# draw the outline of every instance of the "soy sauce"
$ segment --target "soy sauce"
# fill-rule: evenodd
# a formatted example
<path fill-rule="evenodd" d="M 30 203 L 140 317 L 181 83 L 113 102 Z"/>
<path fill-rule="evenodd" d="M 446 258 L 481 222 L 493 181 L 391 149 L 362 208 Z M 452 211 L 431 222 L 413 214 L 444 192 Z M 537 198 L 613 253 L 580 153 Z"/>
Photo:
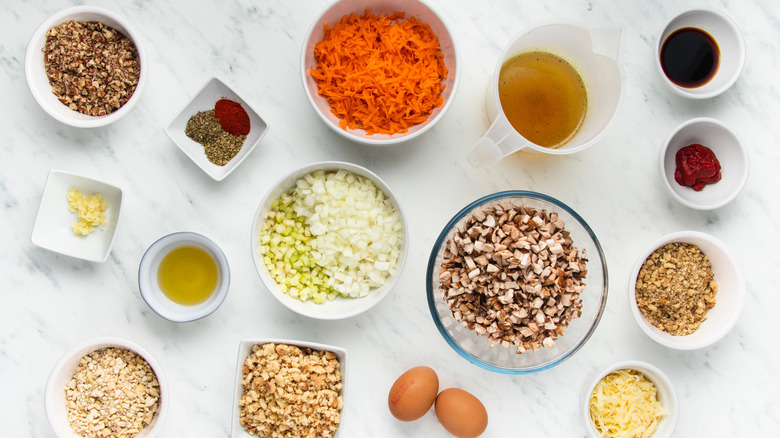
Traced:
<path fill-rule="evenodd" d="M 720 60 L 720 52 L 716 41 L 706 32 L 697 28 L 687 27 L 676 30 L 666 38 L 661 49 L 661 64 L 665 74 L 673 83 L 686 88 L 694 88 L 702 86 L 709 82 L 714 76 L 718 69 Z"/>

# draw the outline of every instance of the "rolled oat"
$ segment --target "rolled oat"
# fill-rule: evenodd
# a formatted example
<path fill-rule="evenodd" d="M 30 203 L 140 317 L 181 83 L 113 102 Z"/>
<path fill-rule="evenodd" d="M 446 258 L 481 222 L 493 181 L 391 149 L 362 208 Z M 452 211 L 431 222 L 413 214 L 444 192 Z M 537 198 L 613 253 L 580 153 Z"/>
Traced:
<path fill-rule="evenodd" d="M 67 420 L 74 433 L 85 438 L 129 438 L 137 436 L 143 428 L 150 424 L 159 408 L 160 396 L 158 380 L 150 365 L 141 356 L 127 349 L 110 347 L 97 350 L 81 358 L 73 377 L 65 388 L 66 398 Z"/>

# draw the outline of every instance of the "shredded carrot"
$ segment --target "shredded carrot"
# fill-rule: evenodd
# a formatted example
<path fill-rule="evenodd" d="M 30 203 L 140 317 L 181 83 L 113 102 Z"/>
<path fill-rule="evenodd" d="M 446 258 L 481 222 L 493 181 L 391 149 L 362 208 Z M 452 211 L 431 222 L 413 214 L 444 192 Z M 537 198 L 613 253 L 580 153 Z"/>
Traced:
<path fill-rule="evenodd" d="M 404 13 L 373 15 L 367 9 L 362 16 L 346 15 L 332 27 L 325 23 L 323 40 L 316 44 L 314 51 L 317 66 L 309 69 L 318 86 L 318 94 L 326 98 L 342 129 L 364 129 L 368 135 L 406 133 L 409 127 L 426 121 L 434 109 L 442 105 L 443 81 L 448 74 L 439 43 L 429 24 L 420 21 L 413 17 L 403 20 Z"/>

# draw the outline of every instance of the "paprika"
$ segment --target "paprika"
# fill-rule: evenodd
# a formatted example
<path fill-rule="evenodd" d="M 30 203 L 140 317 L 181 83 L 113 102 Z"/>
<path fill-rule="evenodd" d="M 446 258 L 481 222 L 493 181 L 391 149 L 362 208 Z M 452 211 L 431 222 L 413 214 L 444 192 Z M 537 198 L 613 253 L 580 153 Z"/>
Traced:
<path fill-rule="evenodd" d="M 675 157 L 676 167 L 674 175 L 675 180 L 678 184 L 691 187 L 696 191 L 700 191 L 708 184 L 718 182 L 721 178 L 721 166 L 717 158 L 712 150 L 700 144 L 692 144 L 678 150 Z"/>
<path fill-rule="evenodd" d="M 216 102 L 214 110 L 214 114 L 219 123 L 224 130 L 229 133 L 236 136 L 248 135 L 250 131 L 250 120 L 248 115 L 239 103 L 226 99 L 221 99 Z"/>

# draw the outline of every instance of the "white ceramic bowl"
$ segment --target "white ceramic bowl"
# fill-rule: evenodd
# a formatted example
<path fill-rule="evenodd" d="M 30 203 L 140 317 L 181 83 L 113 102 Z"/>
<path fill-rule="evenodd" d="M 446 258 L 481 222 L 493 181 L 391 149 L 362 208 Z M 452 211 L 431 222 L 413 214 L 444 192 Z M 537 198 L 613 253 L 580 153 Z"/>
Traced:
<path fill-rule="evenodd" d="M 670 88 L 674 92 L 683 97 L 695 99 L 704 99 L 716 96 L 727 90 L 736 82 L 745 64 L 746 52 L 744 39 L 740 30 L 733 20 L 726 14 L 716 9 L 705 7 L 700 7 L 680 12 L 666 23 L 659 33 L 655 47 L 655 64 L 662 79 Z M 679 29 L 688 27 L 697 28 L 706 32 L 715 40 L 719 48 L 720 56 L 720 62 L 717 71 L 712 79 L 704 85 L 694 88 L 688 88 L 677 85 L 668 78 L 661 64 L 660 54 L 663 44 L 672 33 Z"/>
<path fill-rule="evenodd" d="M 660 169 L 664 185 L 675 200 L 688 207 L 701 210 L 710 210 L 722 207 L 736 198 L 743 188 L 747 180 L 749 172 L 749 156 L 746 146 L 735 132 L 720 121 L 709 118 L 696 118 L 679 125 L 665 142 L 660 154 Z M 675 156 L 680 149 L 694 143 L 701 144 L 711 149 L 720 162 L 722 179 L 716 183 L 708 184 L 700 191 L 696 191 L 689 187 L 678 184 L 674 177 L 676 167 Z"/>
<path fill-rule="evenodd" d="M 417 137 L 433 127 L 443 116 L 450 106 L 458 87 L 460 71 L 458 47 L 453 33 L 440 15 L 424 2 L 419 0 L 340 0 L 327 7 L 312 23 L 304 40 L 301 57 L 301 73 L 304 90 L 308 99 L 318 116 L 335 132 L 352 141 L 374 146 L 385 146 L 410 140 Z M 439 40 L 448 74 L 444 81 L 445 87 L 442 94 L 443 103 L 430 114 L 427 120 L 423 123 L 410 127 L 407 133 L 389 135 L 383 134 L 367 135 L 363 129 L 342 129 L 339 125 L 339 118 L 332 114 L 327 100 L 318 94 L 318 85 L 309 73 L 309 69 L 318 65 L 314 56 L 314 47 L 324 36 L 323 24 L 332 25 L 340 21 L 343 16 L 352 13 L 359 16 L 367 9 L 374 14 L 405 12 L 405 18 L 415 17 L 421 21 L 430 24 L 432 30 Z"/>
<path fill-rule="evenodd" d="M 158 240 L 149 247 L 142 258 L 139 268 L 138 281 L 141 294 L 144 300 L 158 315 L 172 322 L 185 322 L 197 320 L 206 317 L 218 309 L 226 297 L 230 286 L 230 272 L 227 259 L 220 247 L 212 240 L 202 235 L 191 232 L 177 232 L 165 236 Z M 183 246 L 195 246 L 207 252 L 216 262 L 218 274 L 217 284 L 214 291 L 204 302 L 193 305 L 182 305 L 171 300 L 161 291 L 158 280 L 158 272 L 161 261 L 169 252 Z"/>
<path fill-rule="evenodd" d="M 589 435 L 593 438 L 602 438 L 601 434 L 596 429 L 590 416 L 589 401 L 594 388 L 601 380 L 612 372 L 624 369 L 629 369 L 641 372 L 646 378 L 652 382 L 657 389 L 657 398 L 667 411 L 667 416 L 661 420 L 657 429 L 651 437 L 656 438 L 666 438 L 671 437 L 678 419 L 679 413 L 677 396 L 671 381 L 660 369 L 648 363 L 640 361 L 623 361 L 610 366 L 596 375 L 584 389 L 582 399 L 582 412 Z"/>
<path fill-rule="evenodd" d="M 365 168 L 351 163 L 334 161 L 325 161 L 311 164 L 303 167 L 287 175 L 277 182 L 268 192 L 258 207 L 251 229 L 251 250 L 255 266 L 262 281 L 271 294 L 280 302 L 288 308 L 302 315 L 317 319 L 328 320 L 342 319 L 354 316 L 366 311 L 376 305 L 389 294 L 402 272 L 407 257 L 409 241 L 408 228 L 404 214 L 397 200 L 385 182 L 372 172 Z M 321 304 L 316 304 L 310 300 L 302 302 L 282 292 L 277 284 L 271 277 L 264 263 L 262 254 L 259 254 L 261 229 L 273 202 L 294 187 L 297 181 L 304 176 L 317 170 L 338 170 L 343 169 L 372 181 L 377 188 L 381 189 L 400 214 L 403 222 L 403 243 L 397 269 L 394 275 L 389 278 L 384 285 L 371 291 L 366 297 L 358 298 L 346 298 L 338 297 L 332 301 L 327 300 Z"/>
<path fill-rule="evenodd" d="M 154 436 L 161 427 L 167 415 L 170 398 L 167 381 L 161 367 L 151 354 L 138 345 L 130 341 L 113 337 L 102 337 L 86 341 L 74 347 L 69 351 L 56 363 L 49 376 L 45 389 L 44 398 L 46 413 L 51 426 L 58 438 L 82 438 L 74 433 L 68 423 L 67 417 L 65 388 L 73 376 L 82 357 L 100 349 L 111 347 L 118 347 L 133 351 L 144 359 L 150 365 L 158 380 L 160 393 L 159 408 L 150 425 L 144 428 L 136 437 L 141 438 Z"/>
<path fill-rule="evenodd" d="M 72 257 L 94 262 L 104 262 L 110 253 L 118 226 L 122 204 L 122 191 L 119 187 L 105 182 L 68 172 L 56 170 L 51 170 L 47 178 L 31 237 L 31 242 L 36 246 Z M 70 213 L 67 193 L 72 187 L 76 187 L 78 191 L 86 195 L 101 193 L 104 201 L 109 204 L 105 213 L 107 223 L 104 229 L 98 227 L 87 236 L 74 235 L 72 224 L 78 222 L 76 213 Z"/>
<path fill-rule="evenodd" d="M 667 347 L 680 350 L 692 350 L 706 347 L 713 344 L 725 336 L 734 326 L 739 318 L 744 304 L 746 292 L 745 283 L 737 262 L 732 253 L 721 241 L 707 234 L 695 231 L 682 231 L 669 234 L 652 243 L 638 258 L 629 277 L 629 305 L 639 327 L 653 340 Z M 707 317 L 696 332 L 683 336 L 674 336 L 657 328 L 645 320 L 637 305 L 635 292 L 636 280 L 643 263 L 656 249 L 673 242 L 682 242 L 698 246 L 711 262 L 714 279 L 718 284 L 716 303 L 707 313 Z"/>
<path fill-rule="evenodd" d="M 221 181 L 236 169 L 249 155 L 257 146 L 268 130 L 268 125 L 251 106 L 226 84 L 217 78 L 213 77 L 207 81 L 177 116 L 166 126 L 165 131 L 172 141 L 199 167 L 214 180 Z M 190 118 L 200 111 L 213 110 L 216 102 L 223 98 L 238 102 L 247 113 L 250 120 L 250 131 L 241 149 L 236 156 L 223 166 L 217 165 L 209 161 L 204 151 L 204 146 L 189 138 L 185 133 L 186 126 Z"/>
<path fill-rule="evenodd" d="M 340 394 L 344 402 L 344 408 L 347 404 L 348 362 L 347 350 L 334 346 L 303 341 L 278 339 L 258 338 L 248 338 L 241 341 L 239 345 L 235 377 L 234 396 L 232 409 L 231 438 L 253 438 L 257 436 L 249 434 L 243 427 L 240 422 L 240 413 L 241 409 L 239 404 L 243 391 L 242 379 L 243 375 L 243 365 L 246 359 L 252 352 L 253 346 L 271 343 L 293 345 L 302 349 L 309 348 L 313 350 L 326 351 L 331 351 L 337 355 L 340 366 L 342 384 L 342 388 Z M 346 409 L 342 408 L 341 413 L 339 426 L 334 434 L 334 438 L 339 438 L 343 436 L 342 432 Z"/>
<path fill-rule="evenodd" d="M 60 122 L 76 127 L 89 128 L 104 126 L 117 121 L 130 112 L 140 99 L 143 90 L 148 78 L 148 64 L 145 50 L 140 35 L 126 19 L 111 11 L 102 8 L 91 6 L 75 6 L 61 11 L 46 19 L 34 32 L 29 42 L 25 57 L 25 73 L 27 84 L 33 96 L 38 103 L 47 113 Z M 53 93 L 45 71 L 43 50 L 46 39 L 46 33 L 52 28 L 69 20 L 101 22 L 119 31 L 133 41 L 138 53 L 141 68 L 138 83 L 132 96 L 122 107 L 111 113 L 104 116 L 94 116 L 86 115 L 70 109 L 59 101 Z"/>

